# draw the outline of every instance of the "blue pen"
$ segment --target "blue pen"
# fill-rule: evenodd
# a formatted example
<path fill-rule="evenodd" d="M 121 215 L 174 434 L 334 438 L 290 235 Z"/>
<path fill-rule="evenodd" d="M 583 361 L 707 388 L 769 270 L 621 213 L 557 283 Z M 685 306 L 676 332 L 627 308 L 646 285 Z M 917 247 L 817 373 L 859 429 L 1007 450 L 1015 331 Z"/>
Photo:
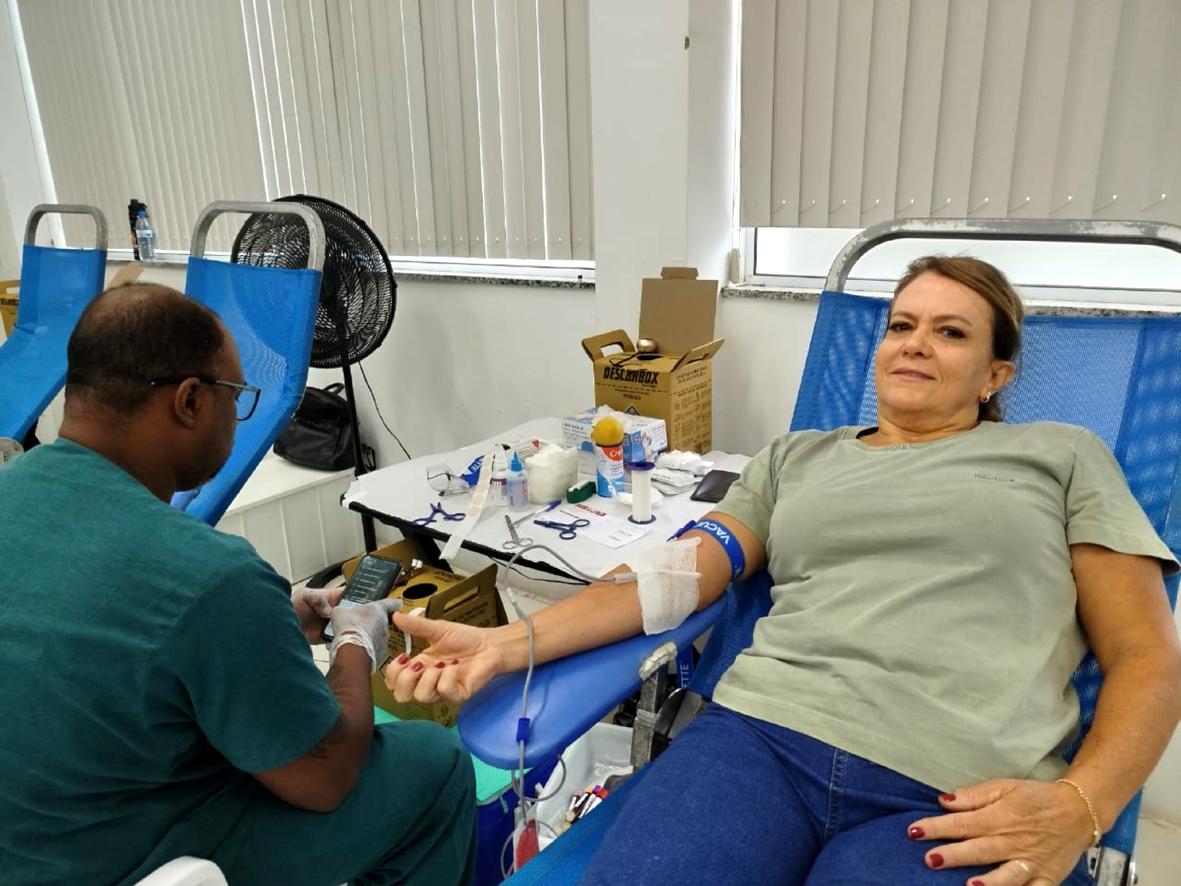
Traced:
<path fill-rule="evenodd" d="M 677 539 L 696 526 L 697 520 L 695 519 L 691 519 L 666 540 L 669 541 Z"/>

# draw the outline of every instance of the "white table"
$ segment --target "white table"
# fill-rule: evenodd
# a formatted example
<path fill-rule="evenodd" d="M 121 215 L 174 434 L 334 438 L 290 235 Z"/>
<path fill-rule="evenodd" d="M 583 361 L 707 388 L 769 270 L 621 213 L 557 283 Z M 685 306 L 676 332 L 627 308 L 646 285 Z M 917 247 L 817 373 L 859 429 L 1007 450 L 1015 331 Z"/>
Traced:
<path fill-rule="evenodd" d="M 561 419 L 543 417 L 512 428 L 497 436 L 450 452 L 428 455 L 363 475 L 351 484 L 342 501 L 345 506 L 393 526 L 419 543 L 427 562 L 438 556 L 437 542 L 447 540 L 456 524 L 440 520 L 424 527 L 412 521 L 430 514 L 432 504 L 439 501 L 448 512 L 466 512 L 471 494 L 442 498 L 427 485 L 427 467 L 445 462 L 454 474 L 462 473 L 474 458 L 487 453 L 492 445 L 534 438 L 561 442 Z M 713 505 L 691 500 L 688 492 L 675 496 L 665 496 L 646 535 L 619 548 L 611 548 L 578 535 L 575 539 L 561 540 L 556 531 L 534 526 L 530 520 L 518 527 L 519 534 L 556 549 L 578 569 L 597 576 L 652 546 L 662 543 L 687 522 L 702 517 Z M 528 512 L 510 512 L 504 507 L 486 506 L 477 524 L 464 541 L 464 548 L 505 562 L 514 554 L 502 546 L 510 537 L 503 515 L 509 512 L 518 517 Z M 567 577 L 572 573 L 543 551 L 531 551 L 519 559 L 522 564 Z M 706 456 L 717 468 L 739 472 L 749 460 L 748 456 L 714 452 Z M 627 519 L 631 509 L 613 499 L 590 498 L 588 504 L 611 515 Z"/>

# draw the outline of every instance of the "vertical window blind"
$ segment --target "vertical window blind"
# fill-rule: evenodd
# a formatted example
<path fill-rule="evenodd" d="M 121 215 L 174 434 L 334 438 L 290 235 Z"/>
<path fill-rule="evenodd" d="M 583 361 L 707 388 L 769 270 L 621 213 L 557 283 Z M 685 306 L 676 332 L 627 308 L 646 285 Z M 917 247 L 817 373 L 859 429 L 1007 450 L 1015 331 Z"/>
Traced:
<path fill-rule="evenodd" d="M 216 199 L 262 200 L 264 193 L 248 66 L 244 51 L 240 0 L 211 0 L 198 4 L 184 0 L 75 2 L 71 0 L 20 0 L 18 8 L 58 202 L 97 204 L 106 215 L 111 232 L 111 247 L 131 246 L 126 217 L 128 199 L 137 197 L 148 202 L 160 249 L 188 251 L 193 223 L 203 206 Z M 93 244 L 93 225 L 67 217 L 64 225 L 68 244 Z M 223 231 L 210 239 L 209 249 L 229 248 Z"/>
<path fill-rule="evenodd" d="M 1175 160 L 1181 132 L 1181 53 L 1181 3 L 1162 0 L 742 0 L 741 222 L 744 226 L 861 227 L 898 217 L 961 217 L 1138 218 L 1181 223 L 1181 165 Z"/>
<path fill-rule="evenodd" d="M 310 192 L 340 201 L 365 217 L 392 254 L 547 260 L 592 258 L 587 0 L 347 0 L 242 0 L 267 194 Z"/>
<path fill-rule="evenodd" d="M 199 208 L 215 199 L 269 199 L 299 192 L 341 202 L 367 221 L 392 255 L 534 260 L 593 259 L 587 0 L 237 0 L 73 3 L 66 0 L 20 0 L 19 7 L 58 200 L 98 203 L 112 220 L 121 219 L 129 196 L 140 196 L 150 205 L 162 249 L 185 250 Z M 209 248 L 229 248 L 230 227 L 218 238 L 216 224 Z"/>

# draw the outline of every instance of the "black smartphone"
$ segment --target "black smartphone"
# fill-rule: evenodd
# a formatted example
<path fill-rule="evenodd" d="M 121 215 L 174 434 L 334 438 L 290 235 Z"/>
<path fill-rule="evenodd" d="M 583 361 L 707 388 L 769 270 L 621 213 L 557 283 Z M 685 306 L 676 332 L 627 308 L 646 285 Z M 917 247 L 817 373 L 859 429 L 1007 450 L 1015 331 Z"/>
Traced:
<path fill-rule="evenodd" d="M 353 607 L 386 598 L 396 583 L 404 565 L 400 560 L 365 553 L 346 585 L 346 590 L 337 606 Z M 329 623 L 323 630 L 323 638 L 330 643 L 334 637 Z"/>
<path fill-rule="evenodd" d="M 739 474 L 734 472 L 722 470 L 711 470 L 704 476 L 695 490 L 690 496 L 692 500 L 716 503 L 721 501 L 732 483 L 739 478 Z"/>

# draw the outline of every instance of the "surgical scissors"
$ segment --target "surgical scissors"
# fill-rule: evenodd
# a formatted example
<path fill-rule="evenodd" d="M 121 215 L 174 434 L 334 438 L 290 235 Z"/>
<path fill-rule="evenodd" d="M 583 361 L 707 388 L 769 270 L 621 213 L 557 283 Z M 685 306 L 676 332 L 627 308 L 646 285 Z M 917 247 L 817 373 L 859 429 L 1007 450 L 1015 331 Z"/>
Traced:
<path fill-rule="evenodd" d="M 440 517 L 446 521 L 460 521 L 464 519 L 466 515 L 460 512 L 451 513 L 444 510 L 440 501 L 431 505 L 431 512 L 428 516 L 416 519 L 412 521 L 415 525 L 425 526 L 434 523 Z"/>
<path fill-rule="evenodd" d="M 578 529 L 585 527 L 590 525 L 590 520 L 579 518 L 569 523 L 561 523 L 554 521 L 548 521 L 538 520 L 534 521 L 534 525 L 559 531 L 559 538 L 565 540 L 570 540 L 576 538 Z"/>
<path fill-rule="evenodd" d="M 511 538 L 501 544 L 503 548 L 510 551 L 522 549 L 530 546 L 534 543 L 532 538 L 522 538 L 517 531 L 517 525 L 508 514 L 505 514 L 505 519 Z"/>

